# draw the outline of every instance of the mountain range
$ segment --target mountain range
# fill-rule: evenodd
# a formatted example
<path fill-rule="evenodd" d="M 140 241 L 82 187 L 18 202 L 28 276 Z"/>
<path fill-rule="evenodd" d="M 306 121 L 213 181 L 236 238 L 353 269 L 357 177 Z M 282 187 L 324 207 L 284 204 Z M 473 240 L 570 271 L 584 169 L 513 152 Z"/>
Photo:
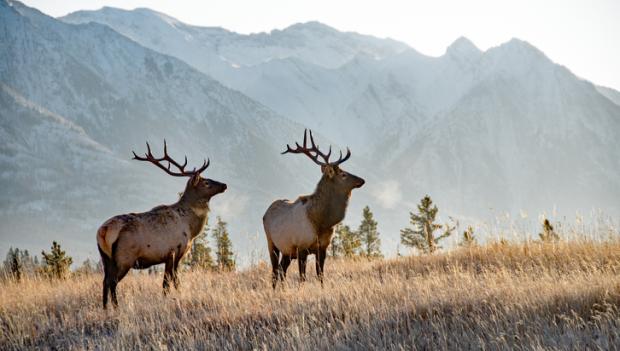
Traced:
<path fill-rule="evenodd" d="M 131 150 L 144 151 L 144 140 L 152 141 L 157 152 L 165 137 L 173 155 L 197 163 L 210 156 L 209 177 L 227 182 L 230 190 L 212 201 L 214 215 L 220 215 L 230 224 L 233 241 L 242 256 L 263 255 L 261 215 L 272 200 L 311 192 L 321 173 L 303 157 L 279 156 L 285 144 L 298 140 L 306 127 L 320 133 L 321 145 L 350 146 L 354 157 L 342 167 L 367 179 L 367 185 L 354 193 L 346 222 L 354 225 L 366 203 L 375 211 L 387 255 L 395 251 L 399 229 L 408 223 L 408 213 L 425 193 L 433 196 L 445 221 L 448 215 L 469 222 L 490 220 L 497 213 L 548 213 L 553 209 L 567 217 L 596 207 L 615 218 L 620 217 L 620 92 L 584 81 L 525 41 L 515 39 L 482 52 L 467 38 L 459 38 L 439 57 L 427 56 L 401 42 L 337 30 L 317 22 L 302 23 L 268 33 L 243 35 L 220 28 L 192 26 L 150 9 L 79 11 L 56 20 L 16 1 L 0 0 L 0 167 L 2 238 L 16 246 L 38 249 L 57 237 L 82 254 L 95 256 L 94 233 L 98 225 L 113 214 L 147 209 L 162 202 L 173 202 L 183 185 L 152 166 L 130 160 Z"/>

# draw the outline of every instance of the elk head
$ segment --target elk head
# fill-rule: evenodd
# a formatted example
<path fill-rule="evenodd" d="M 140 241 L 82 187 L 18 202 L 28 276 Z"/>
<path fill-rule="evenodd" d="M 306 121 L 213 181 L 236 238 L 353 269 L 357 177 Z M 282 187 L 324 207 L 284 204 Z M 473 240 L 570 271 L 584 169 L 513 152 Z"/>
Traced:
<path fill-rule="evenodd" d="M 201 177 L 201 173 L 206 170 L 210 163 L 208 159 L 203 161 L 203 165 L 190 171 L 186 171 L 187 161 L 186 155 L 183 164 L 178 163 L 167 154 L 167 145 L 164 139 L 164 156 L 160 158 L 155 158 L 151 152 L 150 146 L 147 141 L 147 152 L 144 157 L 139 157 L 133 150 L 134 159 L 141 161 L 149 161 L 172 176 L 179 177 L 189 177 L 182 199 L 191 205 L 189 206 L 200 208 L 207 208 L 210 198 L 218 194 L 223 192 L 227 189 L 227 185 L 213 180 Z M 173 165 L 178 171 L 170 170 Z M 162 164 L 162 162 L 167 162 L 167 165 Z"/>
<path fill-rule="evenodd" d="M 361 178 L 343 170 L 339 166 L 351 157 L 351 153 L 348 147 L 344 158 L 340 150 L 340 155 L 338 160 L 331 162 L 329 160 L 332 152 L 331 145 L 327 154 L 320 151 L 313 138 L 312 131 L 304 130 L 303 146 L 296 143 L 296 148 L 292 149 L 287 143 L 287 149 L 281 154 L 291 153 L 300 154 L 304 154 L 309 157 L 312 161 L 321 167 L 321 171 L 323 175 L 319 184 L 323 184 L 328 186 L 333 191 L 349 194 L 355 188 L 359 188 L 364 185 L 365 181 Z M 308 133 L 310 141 L 310 148 L 307 144 L 308 139 L 307 137 Z"/>

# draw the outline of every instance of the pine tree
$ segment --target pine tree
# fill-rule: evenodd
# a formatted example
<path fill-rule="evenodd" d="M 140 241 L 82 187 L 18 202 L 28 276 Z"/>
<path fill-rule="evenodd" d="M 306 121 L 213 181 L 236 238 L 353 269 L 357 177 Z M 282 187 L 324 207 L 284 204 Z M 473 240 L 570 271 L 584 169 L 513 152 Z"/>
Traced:
<path fill-rule="evenodd" d="M 354 231 L 352 231 L 348 225 L 340 224 L 336 226 L 334 236 L 332 239 L 331 255 L 335 257 L 352 257 L 358 254 L 360 250 L 362 244 L 358 234 Z"/>
<path fill-rule="evenodd" d="M 461 243 L 459 245 L 462 247 L 469 247 L 476 246 L 477 244 L 476 237 L 475 239 L 473 227 L 469 226 L 468 226 L 467 230 L 464 231 Z"/>
<path fill-rule="evenodd" d="M 425 253 L 433 253 L 441 247 L 437 245 L 440 241 L 451 235 L 455 228 L 448 225 L 443 226 L 434 222 L 438 211 L 437 206 L 434 206 L 431 197 L 427 195 L 421 200 L 418 206 L 418 214 L 410 213 L 410 222 L 414 228 L 405 228 L 401 230 L 401 243 L 406 246 L 415 248 Z M 443 227 L 443 233 L 436 238 L 434 233 Z"/>
<path fill-rule="evenodd" d="M 44 264 L 43 270 L 50 278 L 63 279 L 67 277 L 70 271 L 70 266 L 73 262 L 71 257 L 66 255 L 66 252 L 62 250 L 59 244 L 55 241 L 54 241 L 51 248 L 51 252 L 49 254 L 44 251 L 42 253 Z"/>
<path fill-rule="evenodd" d="M 363 216 L 362 221 L 357 232 L 357 234 L 361 240 L 362 244 L 362 255 L 369 257 L 381 257 L 382 255 L 380 249 L 381 241 L 380 243 L 379 234 L 377 230 L 377 222 L 373 219 L 373 214 L 367 205 L 363 210 Z"/>
<path fill-rule="evenodd" d="M 212 234 L 215 240 L 216 248 L 216 257 L 217 267 L 221 270 L 234 270 L 235 266 L 234 255 L 232 250 L 232 246 L 227 229 L 227 224 L 218 215 L 216 227 L 213 229 Z"/>
<path fill-rule="evenodd" d="M 554 227 L 551 224 L 548 219 L 545 219 L 543 223 L 543 232 L 539 234 L 540 240 L 543 242 L 554 242 L 559 241 L 560 238 L 558 234 L 554 231 Z"/>
<path fill-rule="evenodd" d="M 6 270 L 10 275 L 13 279 L 20 281 L 23 273 L 23 266 L 22 261 L 20 255 L 20 250 L 17 248 L 13 249 L 12 247 L 8 250 L 4 265 Z"/>
<path fill-rule="evenodd" d="M 214 263 L 211 252 L 211 249 L 208 245 L 208 227 L 205 227 L 203 232 L 196 237 L 193 242 L 191 252 L 189 256 L 188 265 L 191 268 L 196 268 L 200 269 L 209 270 L 214 268 Z"/>
<path fill-rule="evenodd" d="M 345 225 L 340 228 L 339 236 L 340 236 L 342 247 L 342 252 L 344 257 L 352 257 L 358 255 L 360 251 L 362 246 L 362 242 L 358 233 L 350 229 L 350 226 Z"/>

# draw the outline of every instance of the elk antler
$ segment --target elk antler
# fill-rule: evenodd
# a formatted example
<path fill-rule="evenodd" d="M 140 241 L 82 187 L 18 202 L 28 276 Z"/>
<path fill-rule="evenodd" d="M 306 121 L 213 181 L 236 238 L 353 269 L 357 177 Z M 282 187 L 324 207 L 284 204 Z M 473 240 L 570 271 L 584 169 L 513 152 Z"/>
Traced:
<path fill-rule="evenodd" d="M 311 146 L 309 149 L 307 146 L 307 134 L 308 130 L 305 128 L 304 133 L 303 146 L 301 146 L 296 141 L 296 149 L 292 149 L 287 143 L 287 149 L 281 154 L 292 153 L 303 153 L 311 159 L 317 164 L 323 166 L 329 165 L 336 166 L 341 164 L 347 160 L 352 155 L 348 147 L 346 154 L 343 159 L 342 151 L 340 151 L 340 155 L 338 160 L 330 163 L 329 160 L 332 151 L 331 148 L 331 144 L 327 154 L 325 154 L 319 150 L 319 146 L 315 144 L 311 129 L 309 133 Z M 318 159 L 319 155 L 324 160 L 323 162 Z"/>
<path fill-rule="evenodd" d="M 141 161 L 148 161 L 154 164 L 163 170 L 170 175 L 179 177 L 186 176 L 190 177 L 202 173 L 208 167 L 210 163 L 209 159 L 205 160 L 202 166 L 197 169 L 195 168 L 191 171 L 184 171 L 187 164 L 187 157 L 185 156 L 184 162 L 183 166 L 170 157 L 167 153 L 167 145 L 164 139 L 164 156 L 161 158 L 155 158 L 152 154 L 149 143 L 146 143 L 147 147 L 147 152 L 144 157 L 138 156 L 133 150 L 132 152 L 134 156 L 133 159 Z M 173 165 L 178 168 L 180 172 L 174 172 L 169 168 Z M 167 167 L 162 164 L 162 161 L 168 162 Z"/>

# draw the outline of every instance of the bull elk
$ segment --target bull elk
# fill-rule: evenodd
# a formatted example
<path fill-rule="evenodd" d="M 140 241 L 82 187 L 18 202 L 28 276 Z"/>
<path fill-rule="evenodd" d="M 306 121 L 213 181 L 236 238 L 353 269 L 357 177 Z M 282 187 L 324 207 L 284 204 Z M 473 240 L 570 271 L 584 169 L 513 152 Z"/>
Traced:
<path fill-rule="evenodd" d="M 193 240 L 203 229 L 207 222 L 209 209 L 209 200 L 214 196 L 225 191 L 227 185 L 210 179 L 201 178 L 201 173 L 205 171 L 210 163 L 207 159 L 200 168 L 186 171 L 187 157 L 182 165 L 168 155 L 166 142 L 164 140 L 164 157 L 156 158 L 152 155 L 150 147 L 147 142 L 147 152 L 143 158 L 132 152 L 135 160 L 150 162 L 172 176 L 179 177 L 189 177 L 184 192 L 178 201 L 171 205 L 161 205 L 143 213 L 133 213 L 115 216 L 106 221 L 97 231 L 97 242 L 104 268 L 103 293 L 103 308 L 107 307 L 109 292 L 114 306 L 118 306 L 116 287 L 131 268 L 144 269 L 156 264 L 165 263 L 165 271 L 163 281 L 164 294 L 169 292 L 170 281 L 177 290 L 180 283 L 177 274 L 179 263 L 191 246 Z M 170 170 L 173 165 L 177 170 Z"/>
<path fill-rule="evenodd" d="M 278 280 L 284 281 L 287 271 L 292 259 L 297 259 L 301 282 L 305 281 L 306 262 L 308 255 L 314 254 L 316 258 L 316 273 L 323 285 L 323 272 L 327 249 L 329 245 L 333 234 L 334 226 L 343 220 L 352 190 L 360 187 L 365 183 L 363 179 L 341 169 L 340 165 L 351 157 L 349 148 L 343 158 L 342 151 L 338 160 L 333 162 L 328 161 L 331 155 L 331 145 L 327 154 L 321 152 L 315 143 L 311 131 L 309 132 L 311 147 L 307 146 L 307 130 L 304 130 L 303 147 L 298 142 L 293 150 L 287 143 L 287 149 L 281 153 L 303 154 L 307 156 L 315 163 L 321 167 L 322 176 L 313 194 L 299 197 L 295 201 L 283 200 L 278 200 L 272 203 L 263 216 L 263 223 L 267 239 L 270 258 L 272 266 L 272 285 L 274 289 Z"/>

